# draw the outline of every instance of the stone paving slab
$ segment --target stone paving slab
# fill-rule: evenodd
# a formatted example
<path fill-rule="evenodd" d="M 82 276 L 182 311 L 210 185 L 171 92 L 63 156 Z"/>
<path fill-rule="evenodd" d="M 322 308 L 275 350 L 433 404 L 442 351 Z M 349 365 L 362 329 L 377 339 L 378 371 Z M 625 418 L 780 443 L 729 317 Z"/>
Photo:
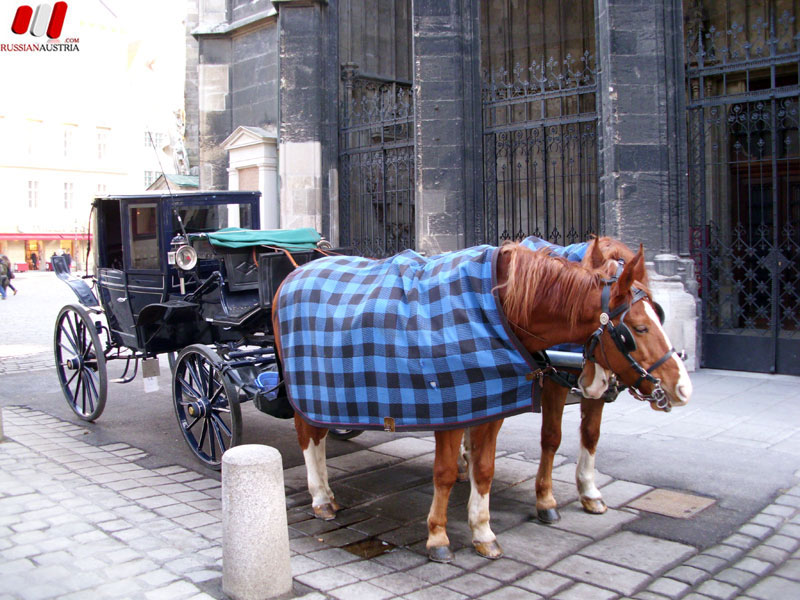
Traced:
<path fill-rule="evenodd" d="M 653 600 L 668 598 L 800 598 L 800 484 L 786 490 L 724 541 L 705 550 L 624 529 L 642 515 L 629 504 L 653 488 L 598 474 L 610 510 L 603 516 L 586 515 L 575 502 L 562 508 L 562 522 L 550 527 L 531 520 L 537 463 L 508 455 L 499 457 L 499 493 L 492 497 L 493 524 L 506 556 L 490 562 L 473 553 L 464 511 L 469 485 L 454 488 L 449 528 L 457 560 L 450 566 L 428 562 L 424 553 L 425 519 L 432 495 L 428 470 L 433 447 L 429 438 L 398 438 L 379 446 L 337 458 L 331 474 L 335 490 L 349 489 L 350 508 L 341 511 L 334 522 L 314 520 L 304 488 L 304 470 L 292 468 L 286 486 L 294 501 L 287 514 L 296 596 L 306 600 L 392 598 L 447 600 L 465 598 L 516 599 L 544 598 L 587 599 L 630 597 Z M 147 469 L 135 463 L 146 454 L 123 443 L 96 447 L 82 441 L 84 428 L 23 407 L 8 407 L 3 410 L 5 439 L 0 448 L 0 599 L 30 600 L 55 598 L 222 599 L 220 482 L 180 466 Z M 344 549 L 351 542 L 382 539 L 397 547 L 367 560 Z M 574 490 L 574 465 L 561 460 L 556 484 Z M 380 491 L 378 482 L 389 473 L 394 477 L 394 491 Z"/>

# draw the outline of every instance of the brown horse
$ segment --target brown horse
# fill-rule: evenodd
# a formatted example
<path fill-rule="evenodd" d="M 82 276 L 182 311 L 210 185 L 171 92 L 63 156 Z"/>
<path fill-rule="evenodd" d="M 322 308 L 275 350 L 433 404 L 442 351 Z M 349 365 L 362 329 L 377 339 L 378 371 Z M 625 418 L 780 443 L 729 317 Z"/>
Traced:
<path fill-rule="evenodd" d="M 582 343 L 592 340 L 591 347 L 600 350 L 593 355 L 599 368 L 612 372 L 625 384 L 637 388 L 643 396 L 658 394 L 661 401 L 674 405 L 685 405 L 691 394 L 691 383 L 682 364 L 672 358 L 672 347 L 659 322 L 643 283 L 646 274 L 642 247 L 613 282 L 605 280 L 602 272 L 552 256 L 546 250 L 534 252 L 515 243 L 497 249 L 496 286 L 498 302 L 521 342 L 529 352 L 536 352 L 560 343 Z M 502 419 L 471 427 L 467 447 L 471 485 L 468 518 L 476 551 L 487 558 L 498 558 L 503 554 L 489 523 L 489 493 L 493 477 L 496 442 Z M 428 554 L 433 561 L 452 561 L 446 529 L 448 497 L 457 478 L 459 449 L 465 429 L 435 431 L 434 495 L 428 518 Z M 303 451 L 314 513 L 320 518 L 333 519 L 339 507 L 328 484 L 325 456 L 326 429 L 308 424 L 297 411 L 295 421 L 299 443 Z M 600 370 L 591 365 L 580 374 L 579 385 L 586 395 L 586 389 L 595 386 Z M 281 292 L 280 287 L 273 303 L 273 325 L 278 353 L 282 355 L 278 309 Z M 589 252 L 596 264 L 605 262 L 599 243 L 591 243 Z M 633 339 L 635 344 L 622 345 L 620 332 Z"/>
<path fill-rule="evenodd" d="M 584 366 L 581 402 L 580 451 L 576 469 L 576 482 L 583 510 L 591 514 L 603 514 L 608 510 L 595 483 L 595 455 L 600 433 L 600 427 L 605 400 L 602 398 L 608 386 L 610 373 L 592 362 Z M 536 516 L 542 523 L 551 524 L 560 521 L 556 500 L 553 495 L 552 474 L 555 455 L 561 443 L 563 412 L 570 389 L 548 377 L 544 379 L 541 400 L 542 419 L 541 436 L 541 455 L 536 480 Z M 621 241 L 606 236 L 597 238 L 596 245 L 601 254 L 588 251 L 580 263 L 587 268 L 604 273 L 607 278 L 615 275 L 620 261 L 627 263 L 634 259 L 635 253 Z M 469 481 L 466 451 L 462 443 L 459 465 L 458 481 Z M 647 288 L 649 282 L 645 271 L 642 283 Z M 465 443 L 469 438 L 469 430 L 465 435 Z M 660 410 L 652 403 L 654 410 Z"/>

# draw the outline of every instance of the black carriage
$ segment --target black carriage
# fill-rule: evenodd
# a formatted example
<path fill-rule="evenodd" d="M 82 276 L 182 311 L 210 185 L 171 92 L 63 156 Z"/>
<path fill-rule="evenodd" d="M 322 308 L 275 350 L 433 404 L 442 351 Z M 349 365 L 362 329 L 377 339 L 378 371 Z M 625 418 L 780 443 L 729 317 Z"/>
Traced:
<path fill-rule="evenodd" d="M 81 278 L 71 274 L 64 257 L 54 257 L 54 270 L 75 292 L 80 302 L 63 306 L 56 319 L 54 341 L 56 371 L 69 406 L 82 419 L 93 422 L 105 408 L 108 382 L 106 363 L 113 360 L 125 361 L 124 373 L 112 382 L 127 383 L 135 379 L 141 361 L 144 377 L 158 375 L 158 355 L 167 353 L 172 373 L 172 396 L 176 417 L 191 451 L 206 465 L 218 469 L 224 450 L 241 442 L 241 402 L 252 401 L 261 412 L 284 419 L 294 414 L 287 400 L 276 355 L 271 320 L 271 303 L 278 285 L 296 266 L 317 258 L 328 244 L 313 230 L 259 231 L 259 192 L 199 192 L 175 194 L 97 197 L 93 202 L 93 253 L 94 272 Z M 332 434 L 347 438 L 360 432 L 339 431 Z"/>

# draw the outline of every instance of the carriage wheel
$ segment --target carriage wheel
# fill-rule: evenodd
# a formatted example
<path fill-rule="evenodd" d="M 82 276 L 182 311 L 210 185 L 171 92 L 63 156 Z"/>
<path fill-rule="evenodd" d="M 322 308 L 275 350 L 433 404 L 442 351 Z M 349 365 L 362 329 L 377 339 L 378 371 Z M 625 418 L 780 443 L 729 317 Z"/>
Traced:
<path fill-rule="evenodd" d="M 355 430 L 338 428 L 334 428 L 329 430 L 329 434 L 333 439 L 342 440 L 348 440 L 356 437 L 362 434 L 364 430 Z"/>
<path fill-rule="evenodd" d="M 92 421 L 98 418 L 104 410 L 107 393 L 107 377 L 106 362 L 97 328 L 88 312 L 81 305 L 71 304 L 63 307 L 57 316 L 54 337 L 54 347 L 56 370 L 64 395 L 71 409 L 83 420 Z"/>
<path fill-rule="evenodd" d="M 237 390 L 230 379 L 221 370 L 221 361 L 217 354 L 203 345 L 190 345 L 178 354 L 173 371 L 173 401 L 176 415 L 183 434 L 192 451 L 204 463 L 215 470 L 221 467 L 222 454 L 229 448 L 241 443 L 242 431 L 241 414 Z"/>

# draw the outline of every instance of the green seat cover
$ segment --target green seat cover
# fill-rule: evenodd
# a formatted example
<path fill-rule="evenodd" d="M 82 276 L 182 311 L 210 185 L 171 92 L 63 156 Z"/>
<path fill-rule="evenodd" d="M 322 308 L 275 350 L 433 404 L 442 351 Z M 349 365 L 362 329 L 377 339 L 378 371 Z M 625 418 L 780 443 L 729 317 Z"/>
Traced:
<path fill-rule="evenodd" d="M 294 250 L 314 249 L 321 238 L 320 234 L 312 228 L 302 228 L 287 230 L 254 230 L 231 227 L 207 234 L 210 243 L 215 246 L 229 248 L 240 248 L 256 246 L 271 246 Z"/>

